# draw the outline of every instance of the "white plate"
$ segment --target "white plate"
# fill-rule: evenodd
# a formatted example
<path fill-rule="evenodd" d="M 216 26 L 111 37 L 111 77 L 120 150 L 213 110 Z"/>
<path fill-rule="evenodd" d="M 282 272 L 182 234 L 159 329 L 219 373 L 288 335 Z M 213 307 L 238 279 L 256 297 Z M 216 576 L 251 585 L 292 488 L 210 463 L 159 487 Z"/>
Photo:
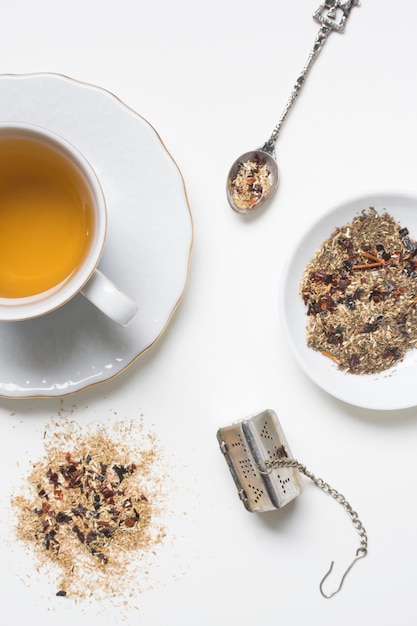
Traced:
<path fill-rule="evenodd" d="M 388 370 L 374 375 L 354 375 L 340 371 L 333 362 L 306 346 L 306 309 L 299 293 L 300 282 L 306 265 L 324 240 L 331 235 L 335 227 L 341 227 L 347 224 L 364 209 L 372 207 L 379 211 L 385 210 L 404 227 L 408 228 L 412 237 L 417 239 L 417 195 L 387 191 L 372 193 L 352 198 L 334 206 L 316 219 L 305 231 L 296 243 L 286 262 L 281 279 L 280 290 L 280 313 L 285 333 L 298 364 L 315 383 L 330 394 L 348 403 L 364 408 L 382 410 L 393 410 L 417 405 L 417 350 L 409 351 L 404 360 Z"/>
<path fill-rule="evenodd" d="M 54 74 L 35 74 L 18 76 L 0 76 L 0 121 L 23 121 L 44 126 L 63 136 L 83 152 L 98 174 L 108 203 L 109 221 L 107 242 L 99 268 L 139 303 L 140 310 L 132 325 L 122 329 L 108 320 L 80 295 L 54 313 L 31 321 L 0 324 L 0 397 L 61 396 L 107 380 L 125 369 L 161 336 L 181 298 L 187 281 L 193 236 L 192 220 L 181 173 L 153 128 L 140 116 L 107 91 Z"/>

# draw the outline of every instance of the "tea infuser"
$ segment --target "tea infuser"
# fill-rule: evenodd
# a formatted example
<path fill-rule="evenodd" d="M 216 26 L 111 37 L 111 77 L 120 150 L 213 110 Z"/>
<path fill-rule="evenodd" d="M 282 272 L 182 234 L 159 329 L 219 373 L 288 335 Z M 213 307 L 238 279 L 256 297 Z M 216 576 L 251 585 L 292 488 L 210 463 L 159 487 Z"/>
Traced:
<path fill-rule="evenodd" d="M 279 176 L 275 152 L 275 145 L 280 131 L 287 116 L 302 88 L 313 64 L 325 44 L 330 33 L 334 31 L 340 33 L 344 32 L 345 24 L 353 7 L 360 5 L 359 0 L 325 0 L 312 16 L 321 26 L 304 67 L 297 79 L 287 103 L 280 118 L 268 140 L 260 148 L 242 154 L 234 163 L 229 172 L 227 180 L 227 199 L 232 209 L 242 214 L 252 214 L 268 204 L 272 198 L 278 186 Z"/>
<path fill-rule="evenodd" d="M 318 478 L 303 465 L 293 458 L 276 413 L 271 410 L 266 410 L 254 416 L 218 430 L 217 437 L 221 450 L 228 465 L 238 491 L 238 496 L 249 512 L 263 512 L 280 509 L 300 494 L 303 488 L 300 474 L 306 475 L 316 486 L 343 506 L 359 536 L 360 543 L 353 560 L 343 575 L 337 589 L 329 594 L 322 589 L 333 568 L 333 560 L 318 589 L 325 598 L 331 598 L 340 591 L 347 575 L 357 561 L 367 555 L 368 545 L 367 533 L 357 514 L 345 497 L 320 478 Z"/>

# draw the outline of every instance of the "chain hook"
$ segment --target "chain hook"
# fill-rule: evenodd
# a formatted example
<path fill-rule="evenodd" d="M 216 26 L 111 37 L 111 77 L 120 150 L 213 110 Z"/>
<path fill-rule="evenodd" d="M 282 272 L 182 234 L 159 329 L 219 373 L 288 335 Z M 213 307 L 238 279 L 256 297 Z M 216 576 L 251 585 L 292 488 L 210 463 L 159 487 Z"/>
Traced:
<path fill-rule="evenodd" d="M 338 588 L 330 594 L 326 594 L 323 590 L 323 586 L 328 577 L 333 569 L 334 561 L 332 561 L 329 569 L 323 578 L 319 586 L 322 596 L 327 599 L 330 599 L 340 591 L 347 575 L 357 561 L 367 555 L 368 540 L 366 531 L 357 514 L 343 495 L 331 487 L 320 478 L 318 478 L 303 465 L 295 459 L 286 457 L 287 458 L 277 458 L 258 464 L 258 469 L 261 474 L 266 475 L 270 474 L 272 470 L 281 467 L 295 468 L 309 479 L 319 488 L 325 493 L 329 495 L 345 509 L 351 519 L 353 525 L 359 534 L 360 540 L 360 545 L 356 552 L 355 557 L 343 575 Z"/>
<path fill-rule="evenodd" d="M 334 561 L 331 562 L 329 569 L 323 578 L 319 586 L 322 596 L 327 599 L 330 599 L 340 591 L 347 575 L 353 567 L 358 560 L 366 556 L 367 552 L 365 548 L 359 548 L 356 553 L 356 556 L 347 569 L 344 573 L 338 588 L 330 594 L 326 594 L 323 590 L 323 585 L 333 569 Z"/>

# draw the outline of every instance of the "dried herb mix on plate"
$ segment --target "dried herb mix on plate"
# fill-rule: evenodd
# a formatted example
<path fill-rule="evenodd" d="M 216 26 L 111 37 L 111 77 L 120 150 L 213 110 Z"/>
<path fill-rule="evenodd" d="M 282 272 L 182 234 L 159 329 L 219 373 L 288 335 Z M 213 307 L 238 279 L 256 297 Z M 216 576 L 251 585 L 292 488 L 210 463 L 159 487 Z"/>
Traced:
<path fill-rule="evenodd" d="M 335 362 L 341 370 L 354 374 L 372 374 L 386 370 L 403 359 L 407 351 L 417 346 L 417 243 L 410 236 L 407 228 L 400 225 L 386 211 L 381 214 L 370 207 L 354 218 L 352 222 L 342 227 L 337 227 L 329 238 L 324 241 L 304 270 L 300 289 L 302 298 L 307 308 L 307 345 Z"/>
<path fill-rule="evenodd" d="M 144 553 L 161 541 L 164 535 L 164 528 L 158 517 L 160 506 L 157 495 L 159 478 L 155 474 L 153 467 L 158 455 L 156 443 L 152 438 L 150 449 L 132 451 L 132 428 L 117 422 L 112 433 L 100 427 L 92 432 L 84 433 L 77 430 L 74 423 L 69 423 L 46 440 L 45 457 L 34 465 L 24 491 L 12 499 L 17 515 L 17 529 L 19 538 L 34 548 L 42 564 L 55 564 L 59 572 L 55 593 L 59 596 L 74 595 L 79 597 L 93 595 L 116 596 L 129 586 L 129 569 Z"/>

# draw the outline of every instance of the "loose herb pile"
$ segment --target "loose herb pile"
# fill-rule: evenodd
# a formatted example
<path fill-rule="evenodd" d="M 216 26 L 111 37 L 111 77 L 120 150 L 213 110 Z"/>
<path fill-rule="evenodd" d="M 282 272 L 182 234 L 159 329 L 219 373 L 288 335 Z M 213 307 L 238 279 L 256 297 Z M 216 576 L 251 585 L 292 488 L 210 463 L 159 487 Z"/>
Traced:
<path fill-rule="evenodd" d="M 243 210 L 250 210 L 255 208 L 257 204 L 261 201 L 270 188 L 271 184 L 270 175 L 270 171 L 267 169 L 266 164 L 259 160 L 252 160 L 239 164 L 239 168 L 237 173 L 231 184 L 232 190 L 232 198 L 236 207 Z"/>
<path fill-rule="evenodd" d="M 326 240 L 306 267 L 301 281 L 301 295 L 307 308 L 307 345 L 333 360 L 341 370 L 354 374 L 371 374 L 386 370 L 403 359 L 407 351 L 417 346 L 417 243 L 410 236 L 407 228 L 399 225 L 388 213 L 379 214 L 371 207 L 359 215 L 350 223 L 341 228 L 336 228 L 330 238 Z"/>
<path fill-rule="evenodd" d="M 47 444 L 45 458 L 34 465 L 28 480 L 28 492 L 13 498 L 13 504 L 17 512 L 17 527 L 19 538 L 33 546 L 42 564 L 55 563 L 61 571 L 56 591 L 57 595 L 92 595 L 101 588 L 105 595 L 115 596 L 128 587 L 129 578 L 127 572 L 143 553 L 162 540 L 164 533 L 161 523 L 157 521 L 159 504 L 155 488 L 158 479 L 154 477 L 152 468 L 157 454 L 155 448 L 133 452 L 127 445 L 132 433 L 121 431 L 121 440 L 102 429 L 86 435 L 64 430 L 55 434 Z"/>

